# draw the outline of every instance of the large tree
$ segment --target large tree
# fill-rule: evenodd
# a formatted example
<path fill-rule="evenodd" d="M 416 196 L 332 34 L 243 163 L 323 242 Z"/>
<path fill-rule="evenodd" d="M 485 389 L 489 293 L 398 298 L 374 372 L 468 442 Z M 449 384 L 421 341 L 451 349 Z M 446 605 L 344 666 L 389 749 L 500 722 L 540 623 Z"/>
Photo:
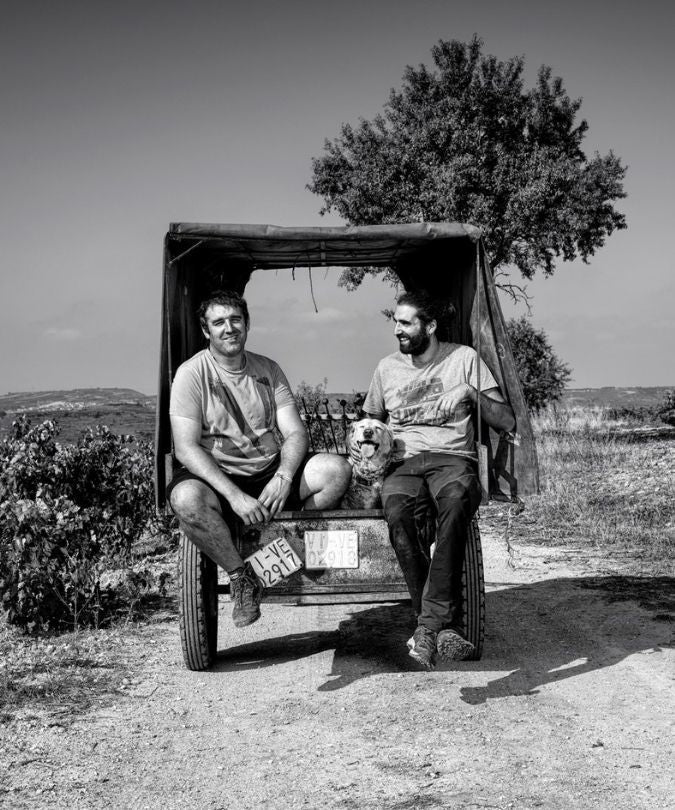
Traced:
<path fill-rule="evenodd" d="M 413 221 L 458 221 L 481 225 L 494 270 L 516 266 L 527 280 L 538 271 L 552 275 L 556 259 L 570 260 L 581 257 L 585 262 L 615 229 L 626 228 L 625 218 L 611 203 L 625 196 L 622 183 L 626 169 L 612 152 L 588 158 L 580 148 L 588 127 L 585 120 L 576 120 L 582 101 L 569 99 L 560 78 L 553 78 L 550 67 L 541 66 L 535 88 L 525 89 L 523 78 L 524 59 L 519 57 L 503 62 L 482 53 L 482 41 L 475 35 L 471 42 L 441 41 L 432 49 L 434 68 L 407 66 L 401 90 L 392 90 L 383 112 L 370 121 L 362 119 L 357 127 L 343 123 L 339 137 L 325 142 L 325 154 L 313 160 L 313 178 L 308 188 L 325 199 L 322 213 L 335 211 L 351 224 L 361 225 Z M 346 271 L 341 282 L 352 288 L 359 284 L 365 270 Z"/>

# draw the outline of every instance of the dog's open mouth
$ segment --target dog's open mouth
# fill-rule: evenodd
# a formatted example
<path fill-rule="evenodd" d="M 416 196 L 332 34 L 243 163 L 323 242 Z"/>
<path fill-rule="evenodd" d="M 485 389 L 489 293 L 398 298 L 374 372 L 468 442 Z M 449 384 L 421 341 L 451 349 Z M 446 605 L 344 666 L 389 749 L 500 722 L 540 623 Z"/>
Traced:
<path fill-rule="evenodd" d="M 367 459 L 371 457 L 378 451 L 380 444 L 371 440 L 366 439 L 357 443 L 362 457 Z"/>

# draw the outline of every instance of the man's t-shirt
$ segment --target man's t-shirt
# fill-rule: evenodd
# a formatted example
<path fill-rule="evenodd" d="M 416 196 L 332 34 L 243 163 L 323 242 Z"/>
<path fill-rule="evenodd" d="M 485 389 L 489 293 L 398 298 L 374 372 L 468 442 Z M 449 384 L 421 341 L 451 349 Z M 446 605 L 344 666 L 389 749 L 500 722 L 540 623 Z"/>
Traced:
<path fill-rule="evenodd" d="M 287 380 L 277 363 L 266 357 L 247 351 L 243 370 L 230 372 L 217 365 L 208 348 L 197 353 L 178 368 L 171 388 L 170 415 L 193 419 L 201 424 L 201 446 L 211 454 L 225 473 L 247 476 L 262 472 L 274 462 L 279 454 L 280 448 L 274 433 L 277 410 L 295 403 Z"/>
<path fill-rule="evenodd" d="M 411 355 L 396 352 L 382 359 L 376 369 L 363 406 L 364 411 L 383 421 L 388 418 L 396 441 L 394 455 L 396 460 L 413 456 L 425 451 L 453 454 L 476 458 L 471 407 L 467 402 L 447 416 L 432 417 L 433 406 L 441 395 L 460 383 L 467 383 L 478 389 L 478 354 L 471 348 L 462 344 L 440 343 L 436 356 L 424 367 L 414 367 Z M 480 391 L 497 387 L 497 382 L 482 359 L 480 364 L 481 380 Z"/>

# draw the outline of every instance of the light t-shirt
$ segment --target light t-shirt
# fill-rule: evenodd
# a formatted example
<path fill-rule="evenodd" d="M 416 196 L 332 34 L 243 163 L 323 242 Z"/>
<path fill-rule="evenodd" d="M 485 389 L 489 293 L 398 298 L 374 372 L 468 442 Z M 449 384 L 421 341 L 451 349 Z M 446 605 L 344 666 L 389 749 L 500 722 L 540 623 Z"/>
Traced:
<path fill-rule="evenodd" d="M 201 446 L 210 453 L 224 472 L 245 476 L 263 472 L 278 458 L 280 448 L 274 432 L 277 411 L 295 402 L 287 380 L 277 363 L 267 357 L 246 351 L 243 370 L 230 372 L 217 365 L 208 348 L 197 353 L 178 368 L 171 388 L 170 415 L 193 419 L 201 424 Z"/>
<path fill-rule="evenodd" d="M 363 406 L 364 411 L 383 421 L 389 420 L 395 439 L 394 459 L 398 460 L 411 457 L 425 451 L 452 454 L 476 458 L 471 404 L 465 403 L 448 415 L 434 418 L 431 412 L 440 395 L 461 383 L 467 383 L 478 389 L 478 355 L 471 347 L 453 343 L 440 343 L 434 358 L 423 367 L 414 367 L 411 355 L 396 352 L 382 359 L 376 369 Z M 486 364 L 481 360 L 481 391 L 497 387 L 497 383 Z"/>

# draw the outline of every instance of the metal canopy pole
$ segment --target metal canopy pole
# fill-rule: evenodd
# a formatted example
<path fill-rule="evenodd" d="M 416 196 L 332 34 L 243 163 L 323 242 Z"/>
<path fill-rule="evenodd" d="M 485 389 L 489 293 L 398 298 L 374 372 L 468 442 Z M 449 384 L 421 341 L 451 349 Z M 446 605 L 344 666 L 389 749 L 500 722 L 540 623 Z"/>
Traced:
<path fill-rule="evenodd" d="M 476 288 L 477 304 L 477 336 L 476 340 L 478 385 L 477 386 L 477 443 L 476 447 L 477 453 L 479 479 L 483 494 L 483 502 L 489 501 L 488 448 L 482 443 L 482 428 L 481 399 L 482 393 L 481 376 L 481 319 L 482 315 L 481 304 L 481 284 L 480 241 L 476 242 L 476 262 L 477 284 Z"/>

